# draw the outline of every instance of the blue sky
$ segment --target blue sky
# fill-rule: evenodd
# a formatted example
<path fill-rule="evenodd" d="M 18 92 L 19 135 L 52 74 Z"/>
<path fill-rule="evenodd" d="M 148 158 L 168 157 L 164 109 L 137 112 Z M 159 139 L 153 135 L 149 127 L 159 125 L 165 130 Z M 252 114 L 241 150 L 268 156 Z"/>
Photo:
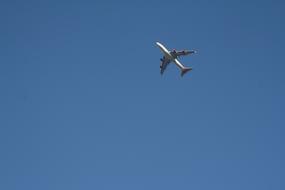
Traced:
<path fill-rule="evenodd" d="M 271 189 L 280 190 L 285 188 L 284 115 L 285 98 L 284 54 L 285 34 L 284 16 L 284 2 L 278 1 L 126 1 L 4 1 L 0 1 L 0 88 L 0 189 L 120 189 L 125 190 L 132 189 L 197 189 L 201 190 L 246 189 Z M 181 78 L 178 68 L 171 64 L 162 77 L 159 72 L 161 53 L 155 44 L 158 40 L 171 49 L 198 49 L 198 54 L 180 59 L 183 64 L 193 67 L 193 71 Z"/>

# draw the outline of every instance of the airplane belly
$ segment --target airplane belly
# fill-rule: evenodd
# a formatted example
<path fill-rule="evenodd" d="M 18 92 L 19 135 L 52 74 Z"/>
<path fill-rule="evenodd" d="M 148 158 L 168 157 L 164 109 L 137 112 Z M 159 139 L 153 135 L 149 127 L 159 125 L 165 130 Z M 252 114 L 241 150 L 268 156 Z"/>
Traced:
<path fill-rule="evenodd" d="M 169 60 L 172 61 L 174 60 L 174 58 L 171 54 L 171 53 L 167 51 L 168 52 L 164 52 L 165 57 Z"/>
<path fill-rule="evenodd" d="M 157 45 L 164 54 L 166 58 L 170 59 L 171 61 L 173 59 L 172 55 L 170 53 L 161 43 L 157 42 L 156 43 Z"/>

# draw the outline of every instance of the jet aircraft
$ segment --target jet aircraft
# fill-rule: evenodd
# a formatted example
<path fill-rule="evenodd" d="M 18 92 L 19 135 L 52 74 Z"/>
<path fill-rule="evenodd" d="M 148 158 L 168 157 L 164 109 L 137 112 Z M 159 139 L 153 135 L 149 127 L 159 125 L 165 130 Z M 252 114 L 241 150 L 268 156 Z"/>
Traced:
<path fill-rule="evenodd" d="M 174 63 L 180 68 L 181 72 L 181 76 L 182 76 L 187 73 L 187 72 L 192 70 L 192 68 L 190 67 L 186 67 L 179 62 L 177 58 L 181 56 L 183 56 L 193 54 L 197 52 L 198 51 L 192 50 L 188 50 L 176 51 L 175 49 L 171 51 L 167 50 L 165 46 L 158 42 L 156 42 L 157 45 L 160 49 L 164 55 L 163 58 L 159 59 L 161 60 L 160 69 L 161 76 L 163 74 L 169 63 L 173 62 Z"/>

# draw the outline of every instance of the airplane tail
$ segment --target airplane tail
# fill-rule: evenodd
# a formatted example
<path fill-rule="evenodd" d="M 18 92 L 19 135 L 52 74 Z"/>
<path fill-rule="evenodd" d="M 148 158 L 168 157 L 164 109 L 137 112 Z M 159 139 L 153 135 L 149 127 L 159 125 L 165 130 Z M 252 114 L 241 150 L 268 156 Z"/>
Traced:
<path fill-rule="evenodd" d="M 185 67 L 181 69 L 181 77 L 183 77 L 183 75 L 187 73 L 187 72 L 192 70 L 192 68 L 190 67 Z"/>

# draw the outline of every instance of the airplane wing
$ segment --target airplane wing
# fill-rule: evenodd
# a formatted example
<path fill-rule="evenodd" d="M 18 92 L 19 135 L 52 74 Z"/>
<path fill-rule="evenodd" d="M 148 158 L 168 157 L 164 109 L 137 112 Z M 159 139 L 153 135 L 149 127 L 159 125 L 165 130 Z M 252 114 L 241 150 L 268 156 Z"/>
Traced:
<path fill-rule="evenodd" d="M 175 57 L 183 56 L 196 53 L 196 51 L 194 50 L 184 50 L 180 51 L 173 51 L 171 52 L 175 54 Z"/>
<path fill-rule="evenodd" d="M 160 66 L 160 70 L 161 76 L 163 74 L 170 62 L 170 60 L 165 60 L 167 61 L 163 61 Z"/>

